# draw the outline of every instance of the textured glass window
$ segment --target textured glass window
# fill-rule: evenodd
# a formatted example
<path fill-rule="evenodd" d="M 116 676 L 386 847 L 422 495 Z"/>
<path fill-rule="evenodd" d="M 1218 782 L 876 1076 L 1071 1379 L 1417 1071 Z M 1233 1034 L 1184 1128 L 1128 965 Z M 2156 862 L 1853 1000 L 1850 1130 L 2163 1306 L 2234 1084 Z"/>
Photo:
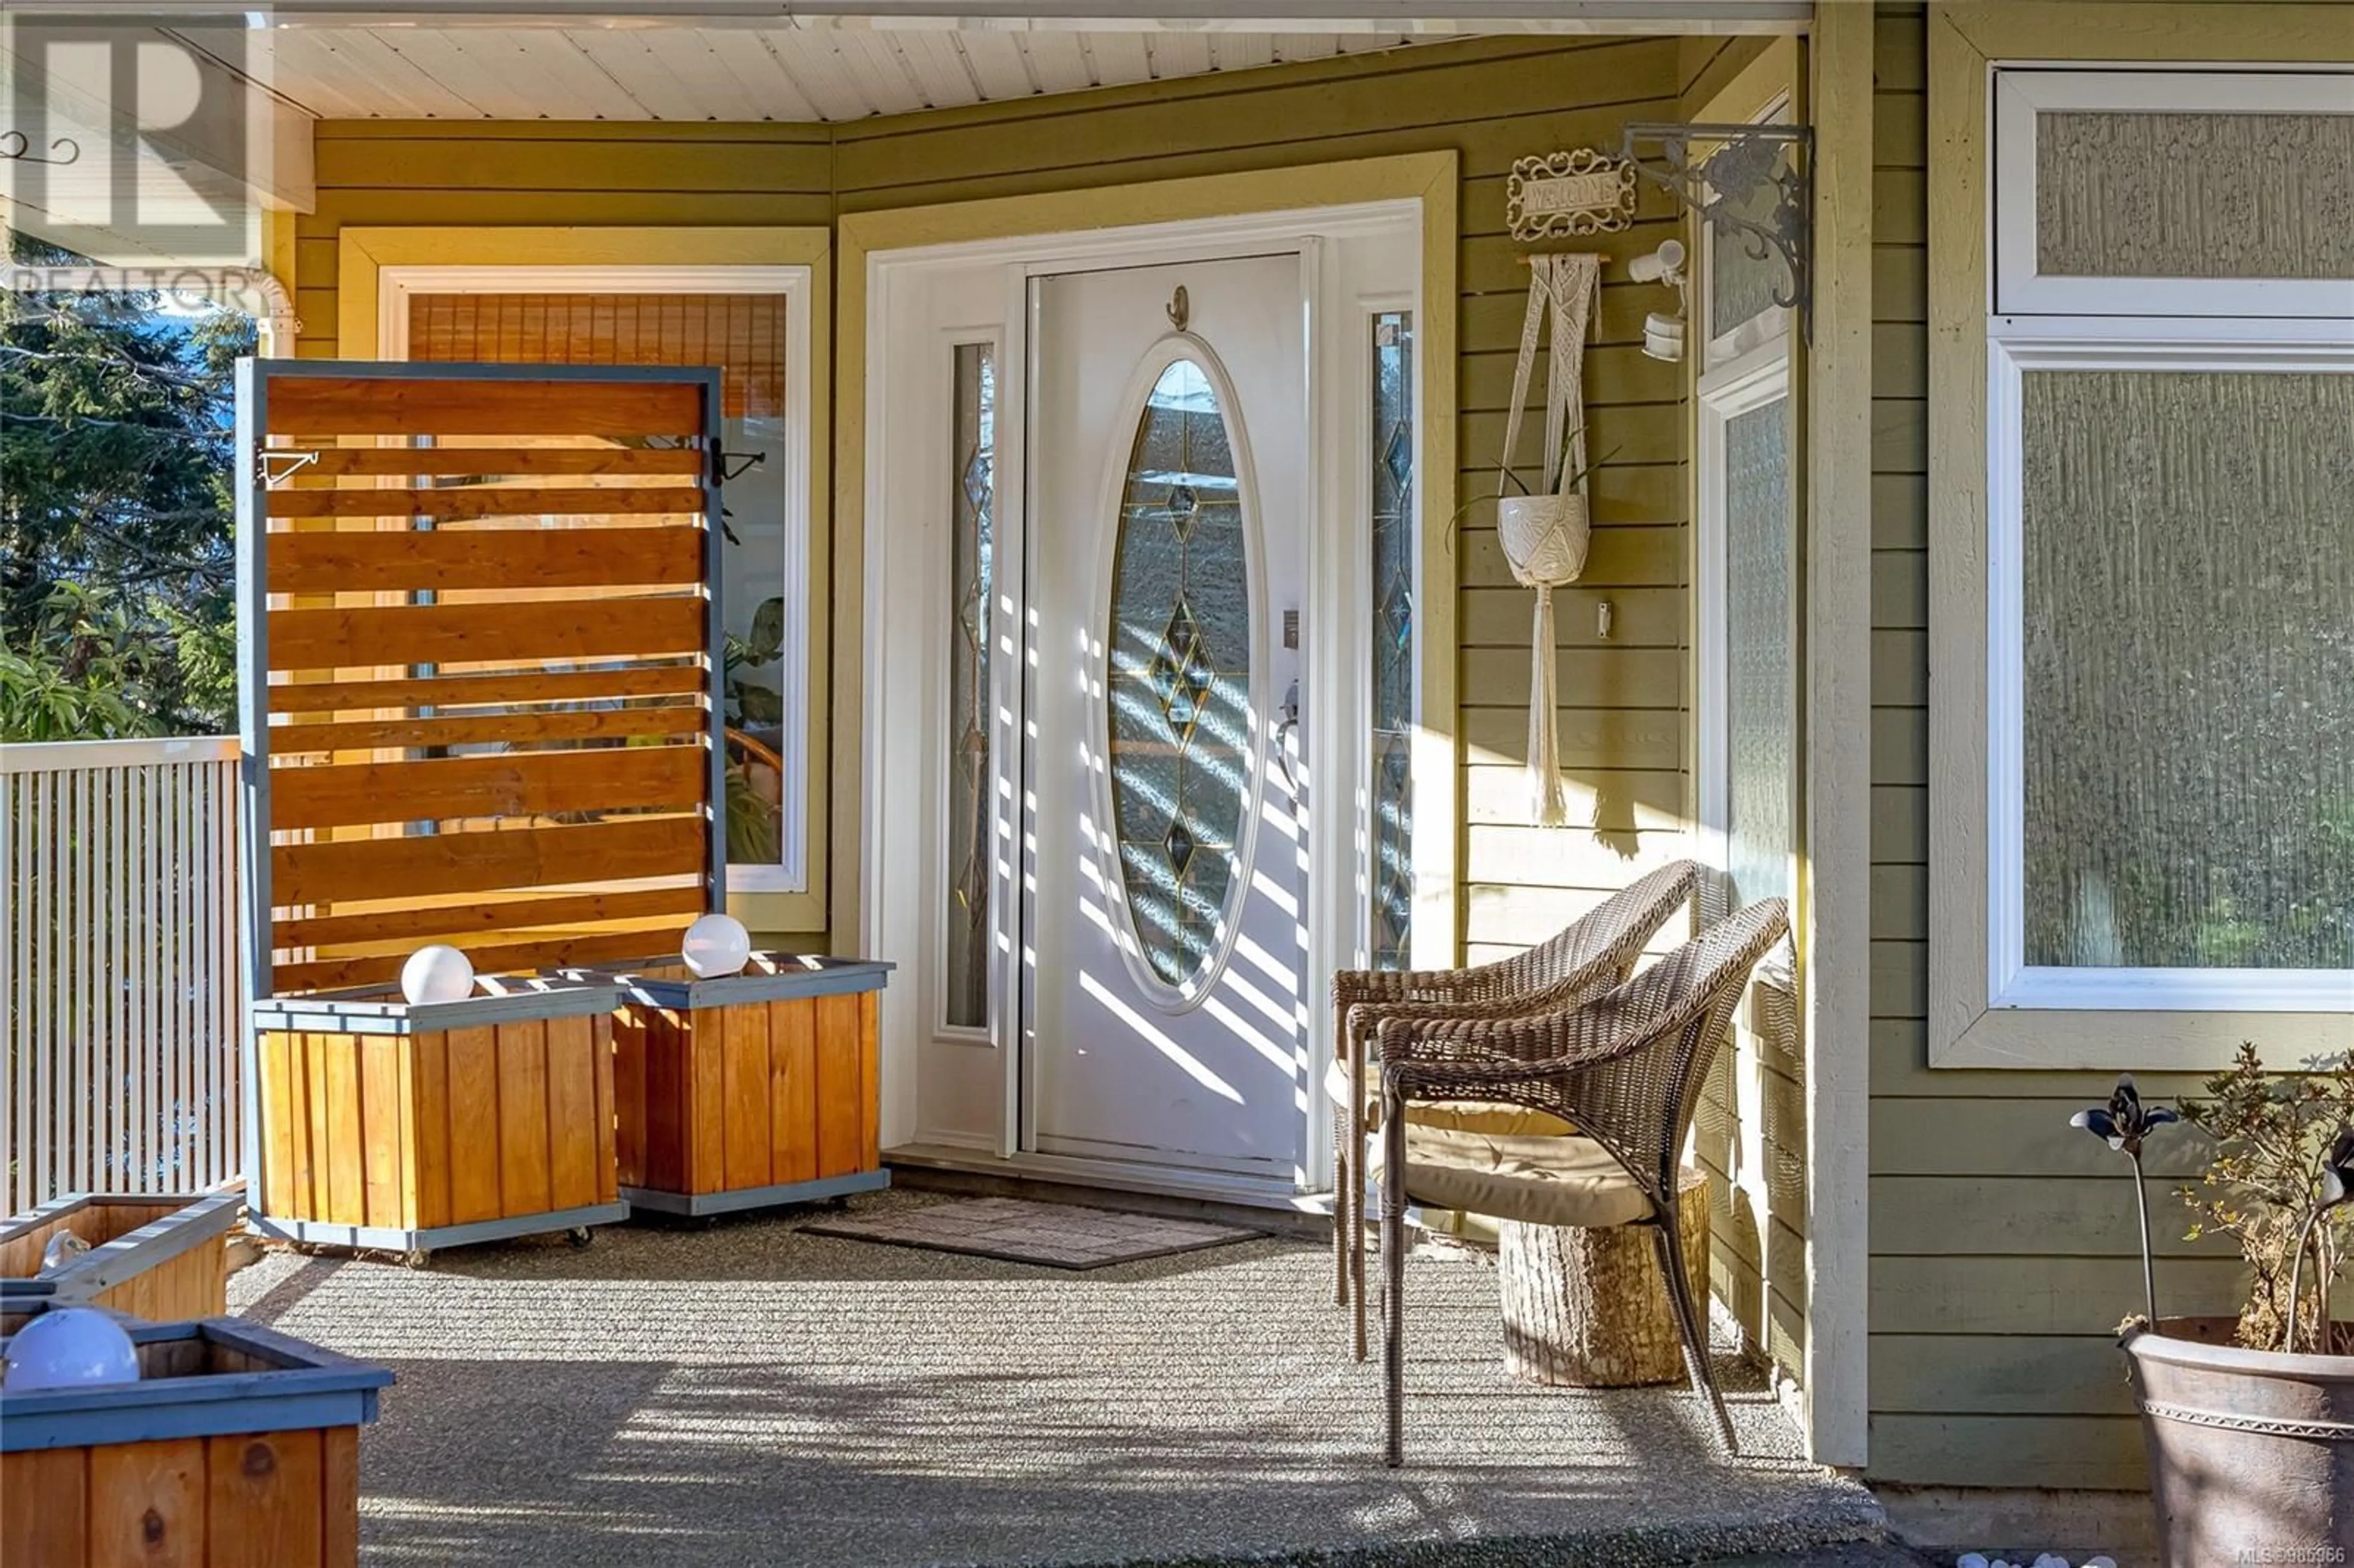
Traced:
<path fill-rule="evenodd" d="M 1776 293 L 1787 296 L 1792 289 L 1787 268 L 1775 249 L 1761 239 L 1732 229 L 1712 229 L 1709 236 L 1709 328 L 1711 338 L 1721 338 L 1775 306 Z M 1779 189 L 1768 181 L 1744 201 L 1729 205 L 1731 210 L 1750 220 L 1771 227 L 1780 198 Z"/>
<path fill-rule="evenodd" d="M 2354 374 L 2029 370 L 2022 376 L 2023 957 L 2031 967 L 2354 969 Z"/>
<path fill-rule="evenodd" d="M 991 609 L 993 506 L 994 364 L 991 344 L 961 344 L 955 349 L 949 508 L 954 520 L 952 551 L 949 777 L 948 780 L 949 888 L 944 985 L 946 1022 L 953 1027 L 985 1027 L 989 1021 L 988 942 L 991 876 Z"/>
<path fill-rule="evenodd" d="M 1253 628 L 1240 493 L 1225 415 L 1212 383 L 1199 365 L 1179 359 L 1161 375 L 1140 416 L 1119 507 L 1108 630 L 1110 789 L 1126 902 L 1139 947 L 1152 972 L 1173 988 L 1188 987 L 1212 964 L 1232 897 L 1241 887 L 1240 846 L 1253 785 L 1249 704 Z"/>
<path fill-rule="evenodd" d="M 1413 899 L 1411 741 L 1415 716 L 1415 559 L 1414 330 L 1411 312 L 1386 312 L 1373 319 L 1372 474 L 1372 963 L 1376 969 L 1404 969 L 1408 964 Z"/>
<path fill-rule="evenodd" d="M 2135 112 L 2059 111 L 2037 115 L 2036 146 L 2037 270 L 2056 277 L 2354 278 L 2354 114 Z"/>
<path fill-rule="evenodd" d="M 1762 898 L 1789 895 L 1794 832 L 1795 729 L 1791 436 L 1787 398 L 1781 398 L 1728 418 L 1725 429 L 1725 552 L 1727 679 L 1728 863 L 1736 906 Z"/>

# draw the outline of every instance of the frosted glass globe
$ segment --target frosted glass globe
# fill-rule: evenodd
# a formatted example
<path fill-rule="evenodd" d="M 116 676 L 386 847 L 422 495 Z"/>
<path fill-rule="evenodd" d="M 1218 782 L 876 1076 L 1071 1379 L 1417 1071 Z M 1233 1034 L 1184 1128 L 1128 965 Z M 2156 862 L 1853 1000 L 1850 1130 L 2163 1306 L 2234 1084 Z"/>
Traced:
<path fill-rule="evenodd" d="M 403 997 L 411 1004 L 456 1001 L 467 998 L 472 991 L 474 972 L 471 962 L 461 950 L 446 945 L 431 945 L 416 950 L 404 964 L 399 982 Z"/>
<path fill-rule="evenodd" d="M 67 1308 L 46 1312 L 32 1319 L 7 1344 L 4 1386 L 7 1393 L 20 1393 L 136 1382 L 140 1375 L 136 1353 L 127 1333 L 111 1313 L 90 1308 Z"/>
<path fill-rule="evenodd" d="M 698 918 L 688 927 L 682 943 L 682 957 L 687 968 L 699 978 L 719 978 L 737 974 L 747 966 L 751 949 L 749 933 L 741 922 L 725 914 L 714 913 Z"/>

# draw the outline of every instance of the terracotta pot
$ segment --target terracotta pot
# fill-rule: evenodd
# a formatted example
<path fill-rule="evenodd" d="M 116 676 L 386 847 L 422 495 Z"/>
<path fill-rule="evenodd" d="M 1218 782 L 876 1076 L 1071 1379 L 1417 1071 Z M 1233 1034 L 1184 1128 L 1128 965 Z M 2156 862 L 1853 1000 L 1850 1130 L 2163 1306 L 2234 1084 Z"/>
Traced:
<path fill-rule="evenodd" d="M 2164 1568 L 2199 1568 L 2239 1563 L 2343 1563 L 2354 1561 L 2354 1356 L 2253 1351 L 2233 1346 L 2230 1319 L 2168 1319 L 2155 1331 L 2130 1329 L 2122 1340 L 2143 1425 Z"/>

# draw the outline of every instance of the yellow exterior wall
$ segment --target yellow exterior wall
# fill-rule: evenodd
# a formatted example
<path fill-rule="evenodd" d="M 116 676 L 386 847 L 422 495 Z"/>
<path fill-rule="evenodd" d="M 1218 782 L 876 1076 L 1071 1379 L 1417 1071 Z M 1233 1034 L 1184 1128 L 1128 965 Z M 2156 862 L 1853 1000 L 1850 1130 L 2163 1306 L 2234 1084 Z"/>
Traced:
<path fill-rule="evenodd" d="M 2072 1111 L 2106 1098 L 2113 1078 L 2102 1074 L 1935 1069 L 1927 1065 L 1930 816 L 1939 809 L 1928 763 L 1928 206 L 1949 175 L 1928 165 L 1925 20 L 1920 5 L 1880 5 L 1876 36 L 1872 497 L 1872 897 L 1869 1475 L 1881 1479 L 1938 1485 L 2139 1489 L 2147 1485 L 2141 1439 L 2113 1334 L 2141 1297 L 2131 1197 L 2115 1154 L 2065 1124 Z M 2150 1148 L 2159 1289 L 2169 1311 L 2230 1311 L 2240 1267 L 2225 1247 L 2182 1242 L 2187 1215 L 2167 1189 L 2190 1171 L 2186 1139 Z M 2187 1075 L 2142 1075 L 2144 1096 L 2169 1099 L 2196 1089 Z M 2151 14 L 2230 7 L 2149 6 Z"/>

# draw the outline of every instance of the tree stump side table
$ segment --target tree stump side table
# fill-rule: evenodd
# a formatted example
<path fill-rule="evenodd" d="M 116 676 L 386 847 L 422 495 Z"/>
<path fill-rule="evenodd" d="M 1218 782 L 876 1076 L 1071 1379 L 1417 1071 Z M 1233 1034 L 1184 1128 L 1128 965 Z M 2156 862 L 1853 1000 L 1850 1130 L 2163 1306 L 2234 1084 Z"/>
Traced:
<path fill-rule="evenodd" d="M 1499 1270 L 1506 1370 L 1514 1377 L 1541 1384 L 1585 1387 L 1620 1387 L 1682 1382 L 1686 1374 L 1681 1340 L 1650 1227 L 1640 1224 L 1591 1230 L 1505 1222 L 1500 1225 Z M 1679 1181 L 1680 1221 L 1686 1265 L 1705 1313 L 1709 1245 L 1706 1175 L 1686 1166 Z"/>

